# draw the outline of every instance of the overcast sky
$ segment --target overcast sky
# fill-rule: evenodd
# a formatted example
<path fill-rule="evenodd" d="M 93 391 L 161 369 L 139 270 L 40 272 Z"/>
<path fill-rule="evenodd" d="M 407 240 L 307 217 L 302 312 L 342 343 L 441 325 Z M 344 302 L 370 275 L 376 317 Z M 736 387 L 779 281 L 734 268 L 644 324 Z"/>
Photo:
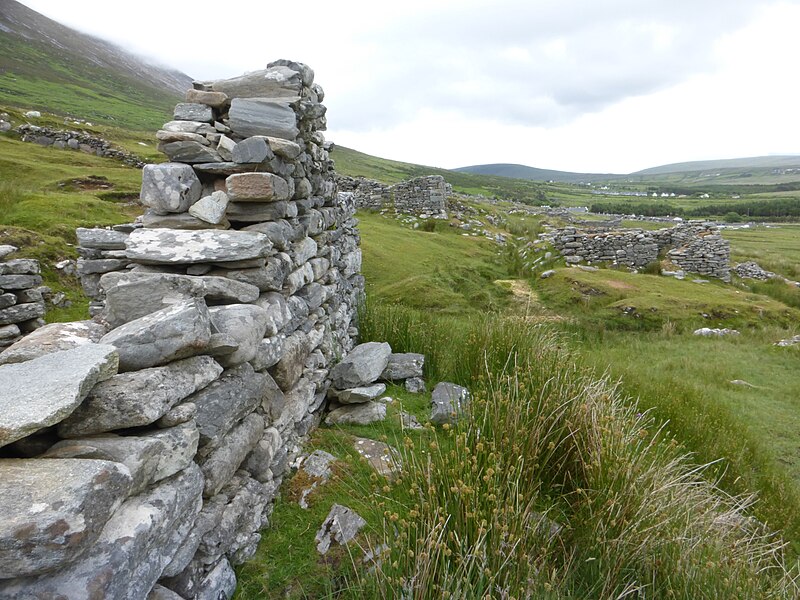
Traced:
<path fill-rule="evenodd" d="M 200 79 L 227 77 L 262 68 L 277 57 L 309 63 L 326 92 L 329 127 L 326 139 L 381 157 L 449 168 L 476 164 L 505 162 L 572 171 L 624 173 L 671 162 L 800 152 L 800 0 L 404 0 L 400 2 L 333 0 L 191 1 L 23 0 L 24 4 L 64 24 L 108 40 Z"/>

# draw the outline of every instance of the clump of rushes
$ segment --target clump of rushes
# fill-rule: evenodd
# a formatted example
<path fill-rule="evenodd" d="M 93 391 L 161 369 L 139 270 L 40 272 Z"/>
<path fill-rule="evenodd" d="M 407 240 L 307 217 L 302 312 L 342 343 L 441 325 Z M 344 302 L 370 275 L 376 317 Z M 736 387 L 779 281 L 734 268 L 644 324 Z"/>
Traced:
<path fill-rule="evenodd" d="M 438 321 L 419 327 L 425 317 L 400 309 L 387 310 L 375 306 L 362 317 L 362 328 L 390 341 L 396 351 L 422 350 L 435 358 L 433 377 L 457 376 L 474 391 L 469 415 L 456 426 L 442 428 L 436 436 L 403 440 L 403 476 L 394 483 L 394 497 L 401 500 L 385 512 L 384 542 L 388 547 L 375 574 L 379 596 L 386 598 L 687 598 L 794 598 L 800 593 L 783 556 L 783 543 L 746 513 L 752 499 L 728 496 L 710 482 L 648 414 L 643 414 L 607 380 L 594 378 L 577 367 L 555 335 L 499 317 L 460 322 L 460 328 Z M 457 356 L 457 361 L 443 360 L 447 352 Z"/>

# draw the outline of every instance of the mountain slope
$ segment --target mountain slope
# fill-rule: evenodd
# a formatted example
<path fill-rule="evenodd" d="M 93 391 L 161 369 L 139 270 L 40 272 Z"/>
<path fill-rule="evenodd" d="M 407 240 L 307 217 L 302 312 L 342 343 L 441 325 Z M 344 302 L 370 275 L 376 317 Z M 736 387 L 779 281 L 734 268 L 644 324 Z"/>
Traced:
<path fill-rule="evenodd" d="M 800 155 L 788 155 L 786 156 L 765 156 L 741 158 L 674 163 L 650 168 L 633 173 L 630 175 L 656 175 L 672 173 L 680 173 L 713 170 L 740 169 L 771 169 L 800 168 Z"/>
<path fill-rule="evenodd" d="M 155 129 L 169 117 L 173 105 L 191 85 L 192 78 L 182 73 L 152 65 L 112 44 L 76 31 L 46 17 L 13 0 L 0 0 L 0 103 L 27 109 L 45 110 L 74 117 L 137 129 Z"/>
<path fill-rule="evenodd" d="M 587 173 L 577 173 L 535 168 L 524 165 L 501 163 L 495 164 L 477 165 L 458 168 L 453 171 L 483 175 L 491 175 L 538 181 L 550 181 L 568 183 L 577 183 L 602 180 L 620 177 L 623 175 Z"/>

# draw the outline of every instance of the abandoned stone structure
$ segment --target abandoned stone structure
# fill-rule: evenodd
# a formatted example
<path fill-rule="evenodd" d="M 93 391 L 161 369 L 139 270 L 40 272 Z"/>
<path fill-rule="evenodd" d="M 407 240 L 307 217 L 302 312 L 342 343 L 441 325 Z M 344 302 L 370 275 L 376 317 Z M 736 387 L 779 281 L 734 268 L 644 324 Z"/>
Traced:
<path fill-rule="evenodd" d="M 658 259 L 660 251 L 667 249 L 667 258 L 680 268 L 690 272 L 730 281 L 730 245 L 712 223 L 680 223 L 674 227 L 652 231 L 637 229 L 593 232 L 570 227 L 560 229 L 549 235 L 552 244 L 565 257 L 568 264 L 606 262 L 640 268 Z"/>
<path fill-rule="evenodd" d="M 6 259 L 6 257 L 14 253 L 18 248 L 8 245 L 0 245 L 0 350 L 13 344 L 26 334 L 44 325 L 45 303 L 42 292 L 39 261 L 31 259 Z"/>
<path fill-rule="evenodd" d="M 364 291 L 353 194 L 338 193 L 323 135 L 325 116 L 322 93 L 309 66 L 278 60 L 264 70 L 228 80 L 196 84 L 157 136 L 170 162 L 144 167 L 140 197 L 148 212 L 136 223 L 111 229 L 79 229 L 80 276 L 93 301 L 94 320 L 44 326 L 0 354 L 0 598 L 229 599 L 237 585 L 232 567 L 253 555 L 288 463 L 302 437 L 319 422 L 330 383 L 331 364 L 354 346 L 356 307 Z M 1 277 L 3 290 L 13 290 L 14 306 L 26 306 L 15 290 Z M 14 266 L 9 276 L 36 278 Z"/>
<path fill-rule="evenodd" d="M 21 141 L 36 143 L 43 146 L 52 146 L 59 149 L 66 149 L 80 151 L 107 158 L 112 158 L 134 167 L 141 168 L 146 164 L 142 160 L 131 153 L 119 148 L 114 147 L 110 142 L 100 137 L 81 131 L 55 129 L 48 127 L 27 124 L 23 124 L 12 130 L 20 137 Z"/>
<path fill-rule="evenodd" d="M 398 213 L 403 213 L 421 215 L 438 218 L 447 218 L 447 200 L 452 191 L 452 186 L 446 182 L 442 176 L 434 175 L 419 177 L 390 186 L 364 178 L 355 178 L 337 175 L 337 181 L 340 189 L 354 192 L 357 207 L 375 209 L 392 208 Z"/>

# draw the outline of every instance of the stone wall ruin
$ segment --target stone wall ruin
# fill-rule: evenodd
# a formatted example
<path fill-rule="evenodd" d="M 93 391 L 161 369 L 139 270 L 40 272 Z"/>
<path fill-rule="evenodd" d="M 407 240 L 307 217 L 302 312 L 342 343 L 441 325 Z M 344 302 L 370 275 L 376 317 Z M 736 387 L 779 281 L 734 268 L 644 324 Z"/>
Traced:
<path fill-rule="evenodd" d="M 549 235 L 553 246 L 565 257 L 568 264 L 604 262 L 623 265 L 633 268 L 641 268 L 657 260 L 661 251 L 668 248 L 666 257 L 680 268 L 690 272 L 720 279 L 726 282 L 730 281 L 730 246 L 713 224 L 690 222 L 659 230 L 626 229 L 611 231 L 587 231 L 572 227 L 562 228 Z"/>
<path fill-rule="evenodd" d="M 338 193 L 322 132 L 325 128 L 323 93 L 309 67 L 299 63 L 278 60 L 261 71 L 230 80 L 197 84 L 157 136 L 170 162 L 144 167 L 141 200 L 148 210 L 136 223 L 108 229 L 79 229 L 81 283 L 92 298 L 92 321 L 48 324 L 0 353 L 0 598 L 229 599 L 237 586 L 233 566 L 253 556 L 285 470 L 303 437 L 319 422 L 330 382 L 329 371 L 334 361 L 352 348 L 356 334 L 355 312 L 364 290 L 353 194 Z"/>
<path fill-rule="evenodd" d="M 356 207 L 380 210 L 386 208 L 394 209 L 397 213 L 421 215 L 437 218 L 447 218 L 447 200 L 452 191 L 452 186 L 446 182 L 442 176 L 430 175 L 415 178 L 389 186 L 382 183 L 364 178 L 355 178 L 344 176 L 336 176 L 340 189 L 354 192 Z"/>

